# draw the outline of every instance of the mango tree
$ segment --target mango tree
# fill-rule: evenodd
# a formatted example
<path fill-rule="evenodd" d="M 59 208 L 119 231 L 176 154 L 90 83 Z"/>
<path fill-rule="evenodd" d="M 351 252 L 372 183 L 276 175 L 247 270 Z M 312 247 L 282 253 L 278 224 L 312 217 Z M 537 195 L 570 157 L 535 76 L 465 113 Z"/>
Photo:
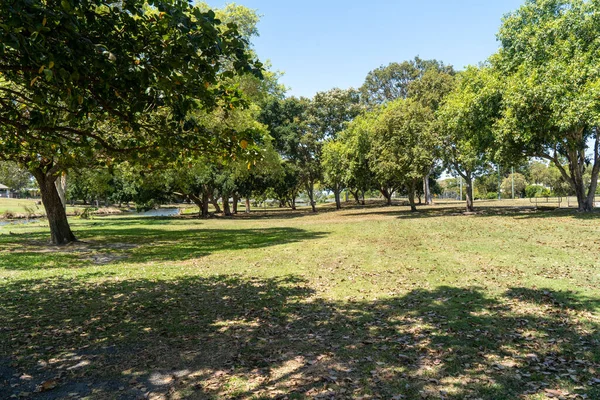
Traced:
<path fill-rule="evenodd" d="M 505 18 L 498 35 L 502 48 L 491 59 L 494 68 L 503 79 L 503 101 L 502 116 L 497 125 L 498 144 L 504 155 L 522 154 L 547 160 L 554 164 L 577 197 L 579 211 L 592 211 L 594 204 L 594 198 L 600 170 L 600 98 L 597 93 L 600 88 L 600 43 L 597 39 L 600 33 L 600 2 L 576 0 L 541 0 L 529 1 L 519 9 Z M 584 177 L 588 170 L 591 176 L 588 184 Z"/>
<path fill-rule="evenodd" d="M 52 243 L 63 244 L 77 240 L 70 228 L 54 183 L 63 170 L 82 164 L 111 163 L 123 158 L 134 161 L 178 157 L 183 149 L 201 152 L 210 149 L 214 144 L 231 140 L 232 132 L 226 132 L 226 137 L 218 137 L 201 126 L 189 115 L 192 110 L 220 107 L 228 109 L 243 105 L 237 92 L 224 84 L 229 77 L 248 72 L 260 76 L 261 65 L 250 57 L 247 43 L 233 24 L 224 26 L 212 11 L 204 11 L 185 2 L 170 0 L 128 0 L 109 4 L 100 0 L 27 0 L 6 0 L 0 4 L 0 158 L 18 162 L 31 172 L 39 184 L 50 227 Z"/>

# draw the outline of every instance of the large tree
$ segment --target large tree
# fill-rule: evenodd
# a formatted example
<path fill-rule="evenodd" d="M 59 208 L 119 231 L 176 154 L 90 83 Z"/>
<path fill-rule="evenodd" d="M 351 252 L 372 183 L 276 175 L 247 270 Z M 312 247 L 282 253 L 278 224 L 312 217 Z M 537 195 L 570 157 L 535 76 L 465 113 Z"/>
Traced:
<path fill-rule="evenodd" d="M 362 110 L 360 103 L 359 92 L 351 88 L 346 90 L 335 88 L 328 91 L 317 93 L 313 98 L 307 110 L 307 124 L 310 132 L 315 141 L 314 146 L 317 151 L 315 155 L 320 161 L 323 182 L 328 189 L 333 191 L 335 196 L 337 209 L 341 208 L 340 194 L 345 182 L 343 178 L 345 174 L 343 167 L 345 161 L 344 146 L 338 142 L 338 136 L 354 118 L 358 116 Z M 313 191 L 312 187 L 307 189 L 309 193 Z"/>
<path fill-rule="evenodd" d="M 415 59 L 399 63 L 393 62 L 386 66 L 382 66 L 368 73 L 364 83 L 360 88 L 361 100 L 370 107 L 381 105 L 395 100 L 408 97 L 410 92 L 410 87 L 414 81 L 418 80 L 426 71 L 432 69 L 448 73 L 452 73 L 452 67 L 443 64 L 436 60 L 425 60 L 415 57 Z"/>
<path fill-rule="evenodd" d="M 380 183 L 382 193 L 386 198 L 389 205 L 394 191 L 402 187 L 406 189 L 412 211 L 416 211 L 415 196 L 417 184 L 430 170 L 433 163 L 436 143 L 430 127 L 433 116 L 432 110 L 412 98 L 396 100 L 383 109 L 377 121 L 375 126 L 370 156 L 374 173 Z"/>
<path fill-rule="evenodd" d="M 426 68 L 419 78 L 410 83 L 408 87 L 408 97 L 417 101 L 422 107 L 427 108 L 431 111 L 428 115 L 434 117 L 436 112 L 439 108 L 447 95 L 453 88 L 455 81 L 455 72 L 451 66 L 446 66 L 442 63 L 435 60 L 431 60 L 426 64 Z M 439 164 L 439 160 L 434 158 L 431 165 L 423 179 L 423 193 L 425 197 L 425 202 L 428 206 L 433 203 L 433 200 L 430 187 L 430 178 L 436 164 Z M 433 120 L 429 122 L 433 124 Z"/>
<path fill-rule="evenodd" d="M 170 0 L 128 0 L 114 3 L 98 0 L 7 0 L 0 4 L 0 157 L 16 161 L 30 170 L 39 184 L 50 227 L 53 244 L 63 244 L 76 240 L 71 230 L 54 184 L 61 172 L 70 167 L 94 161 L 112 162 L 115 158 L 142 159 L 179 156 L 182 149 L 201 151 L 232 139 L 233 132 L 225 132 L 226 137 L 217 137 L 204 129 L 190 117 L 191 110 L 217 107 L 234 108 L 242 104 L 237 92 L 223 84 L 237 73 L 251 72 L 260 76 L 260 64 L 253 61 L 247 50 L 247 43 L 233 24 L 223 26 L 212 11 L 204 11 L 185 2 Z"/>
<path fill-rule="evenodd" d="M 459 74 L 455 88 L 447 97 L 444 104 L 437 112 L 437 121 L 435 128 L 441 156 L 447 169 L 461 176 L 466 181 L 466 210 L 470 212 L 474 211 L 473 180 L 483 171 L 489 160 L 490 150 L 494 140 L 493 129 L 498 113 L 501 93 L 496 81 L 488 68 L 470 67 Z"/>
<path fill-rule="evenodd" d="M 499 145 L 503 155 L 520 154 L 542 158 L 554 163 L 577 196 L 579 211 L 590 211 L 595 206 L 593 202 L 600 170 L 600 98 L 597 93 L 600 86 L 600 43 L 597 39 L 600 33 L 600 3 L 596 1 L 570 0 L 529 0 L 522 7 L 505 18 L 498 35 L 501 45 L 499 52 L 491 58 L 492 64 L 503 79 L 504 94 L 502 116 L 498 124 Z M 583 177 L 590 170 L 591 178 L 588 185 Z"/>
<path fill-rule="evenodd" d="M 363 114 L 354 119 L 339 136 L 338 140 L 343 144 L 345 157 L 346 171 L 344 179 L 348 189 L 355 199 L 357 204 L 361 203 L 364 205 L 365 192 L 372 189 L 379 189 L 371 164 L 370 156 L 372 146 L 373 128 L 378 115 L 376 112 L 371 111 Z"/>

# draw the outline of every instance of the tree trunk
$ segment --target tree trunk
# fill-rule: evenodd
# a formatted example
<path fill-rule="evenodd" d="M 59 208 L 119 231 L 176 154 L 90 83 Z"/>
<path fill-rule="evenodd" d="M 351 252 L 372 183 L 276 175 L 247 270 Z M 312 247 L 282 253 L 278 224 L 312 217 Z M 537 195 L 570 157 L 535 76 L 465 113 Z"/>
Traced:
<path fill-rule="evenodd" d="M 383 187 L 381 188 L 380 189 L 380 193 L 381 192 L 386 201 L 386 205 L 391 207 L 392 203 L 392 192 L 387 189 L 388 188 Z"/>
<path fill-rule="evenodd" d="M 208 208 L 209 204 L 209 195 L 208 190 L 204 189 L 202 193 L 202 206 L 201 217 L 205 219 L 208 218 L 209 214 Z"/>
<path fill-rule="evenodd" d="M 234 193 L 232 197 L 233 199 L 232 208 L 232 212 L 234 215 L 238 213 L 237 207 L 238 209 L 238 203 L 239 199 L 237 193 Z"/>
<path fill-rule="evenodd" d="M 360 191 L 358 190 L 354 191 L 350 191 L 350 192 L 354 198 L 357 205 L 360 205 L 360 195 L 359 197 Z"/>
<path fill-rule="evenodd" d="M 553 162 L 560 172 L 565 181 L 569 182 L 577 197 L 579 212 L 588 212 L 593 210 L 594 204 L 595 190 L 597 186 L 598 173 L 600 169 L 600 136 L 598 133 L 598 127 L 594 127 L 595 132 L 594 147 L 594 159 L 592 170 L 592 178 L 587 193 L 583 177 L 587 161 L 585 150 L 583 146 L 579 148 L 573 147 L 568 150 L 565 155 L 568 161 L 569 174 L 561 163 L 556 151 L 553 155 L 545 153 L 539 155 Z M 577 132 L 572 132 L 572 136 L 576 141 L 583 141 L 584 128 L 580 128 Z"/>
<path fill-rule="evenodd" d="M 198 206 L 199 210 L 198 215 L 200 216 L 198 217 L 203 217 L 203 212 L 204 206 L 201 198 L 193 194 L 188 195 L 189 200 L 190 199 Z"/>
<path fill-rule="evenodd" d="M 408 197 L 411 210 L 411 212 L 416 212 L 417 210 L 415 202 L 416 182 L 413 178 L 410 183 L 408 190 Z"/>
<path fill-rule="evenodd" d="M 311 206 L 312 212 L 317 212 L 315 203 L 314 198 L 314 183 L 312 182 L 308 182 L 306 186 L 307 192 L 309 199 L 310 204 Z"/>
<path fill-rule="evenodd" d="M 295 193 L 292 197 L 291 202 L 291 209 L 295 211 L 296 209 L 296 198 Z"/>
<path fill-rule="evenodd" d="M 250 208 L 250 198 L 248 197 L 246 197 L 245 202 L 245 212 L 246 214 L 250 213 L 251 209 Z"/>
<path fill-rule="evenodd" d="M 65 210 L 67 205 L 66 200 L 67 180 L 67 176 L 66 172 L 62 172 L 62 174 L 56 179 L 55 183 L 57 190 L 57 192 Z"/>
<path fill-rule="evenodd" d="M 334 193 L 336 205 L 336 209 L 339 210 L 342 208 L 341 205 L 341 200 L 340 196 L 341 192 L 341 188 L 338 186 L 336 186 L 335 190 L 334 188 Z"/>
<path fill-rule="evenodd" d="M 223 211 L 223 215 L 226 216 L 230 216 L 232 215 L 229 204 L 229 198 L 228 194 L 224 194 L 222 195 Z"/>
<path fill-rule="evenodd" d="M 431 193 L 429 178 L 430 178 L 431 172 L 427 172 L 429 173 L 423 178 L 423 190 L 425 198 L 425 204 L 428 205 L 432 205 L 433 203 L 433 199 Z"/>
<path fill-rule="evenodd" d="M 474 210 L 473 189 L 473 182 L 472 173 L 468 170 L 465 175 L 466 189 L 466 208 L 467 212 L 473 212 Z"/>
<path fill-rule="evenodd" d="M 215 209 L 215 213 L 218 214 L 222 213 L 221 209 L 218 202 L 218 198 L 213 195 L 211 195 L 210 198 L 210 202 L 213 206 Z"/>
<path fill-rule="evenodd" d="M 57 176 L 45 173 L 40 167 L 32 172 L 39 186 L 43 204 L 46 212 L 50 229 L 52 243 L 56 245 L 62 245 L 77 241 L 70 228 L 64 206 L 58 193 L 55 183 Z"/>

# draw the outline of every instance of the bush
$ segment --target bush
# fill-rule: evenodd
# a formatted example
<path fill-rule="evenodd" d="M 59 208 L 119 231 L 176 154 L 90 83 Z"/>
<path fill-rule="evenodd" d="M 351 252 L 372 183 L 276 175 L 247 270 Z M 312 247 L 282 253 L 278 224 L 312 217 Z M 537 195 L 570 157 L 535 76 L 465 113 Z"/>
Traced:
<path fill-rule="evenodd" d="M 151 199 L 144 202 L 136 202 L 136 211 L 140 213 L 148 211 L 159 207 L 160 203 L 153 199 Z"/>
<path fill-rule="evenodd" d="M 527 185 L 525 189 L 525 194 L 527 198 L 542 197 L 538 195 L 538 194 L 542 192 L 545 188 L 543 186 L 537 185 Z"/>
<path fill-rule="evenodd" d="M 498 193 L 496 192 L 488 192 L 486 196 L 486 198 L 491 200 L 499 198 L 498 197 Z"/>
<path fill-rule="evenodd" d="M 536 196 L 537 197 L 549 197 L 553 196 L 553 194 L 550 189 L 545 188 L 541 188 L 543 189 L 537 193 Z"/>
<path fill-rule="evenodd" d="M 6 219 L 12 219 L 16 217 L 15 213 L 12 212 L 7 210 L 3 214 L 3 218 Z"/>

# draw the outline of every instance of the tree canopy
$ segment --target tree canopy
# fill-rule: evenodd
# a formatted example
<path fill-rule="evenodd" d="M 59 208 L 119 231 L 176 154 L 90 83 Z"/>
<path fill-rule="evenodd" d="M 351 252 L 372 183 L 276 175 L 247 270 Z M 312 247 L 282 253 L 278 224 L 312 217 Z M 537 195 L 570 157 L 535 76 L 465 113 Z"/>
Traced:
<path fill-rule="evenodd" d="M 72 0 L 52 1 L 3 1 L 0 6 L 0 133 L 1 157 L 19 162 L 30 170 L 38 181 L 50 223 L 53 243 L 63 243 L 75 240 L 64 214 L 57 207 L 53 184 L 60 171 L 79 163 L 102 159 L 105 163 L 117 159 L 176 157 L 183 149 L 204 151 L 221 147 L 233 148 L 244 139 L 229 131 L 220 137 L 206 130 L 192 117 L 192 110 L 218 108 L 231 109 L 244 105 L 239 92 L 227 84 L 227 79 L 247 72 L 261 77 L 261 64 L 253 59 L 248 49 L 248 43 L 233 23 L 223 25 L 214 12 L 173 0 L 129 0 L 117 3 Z"/>

